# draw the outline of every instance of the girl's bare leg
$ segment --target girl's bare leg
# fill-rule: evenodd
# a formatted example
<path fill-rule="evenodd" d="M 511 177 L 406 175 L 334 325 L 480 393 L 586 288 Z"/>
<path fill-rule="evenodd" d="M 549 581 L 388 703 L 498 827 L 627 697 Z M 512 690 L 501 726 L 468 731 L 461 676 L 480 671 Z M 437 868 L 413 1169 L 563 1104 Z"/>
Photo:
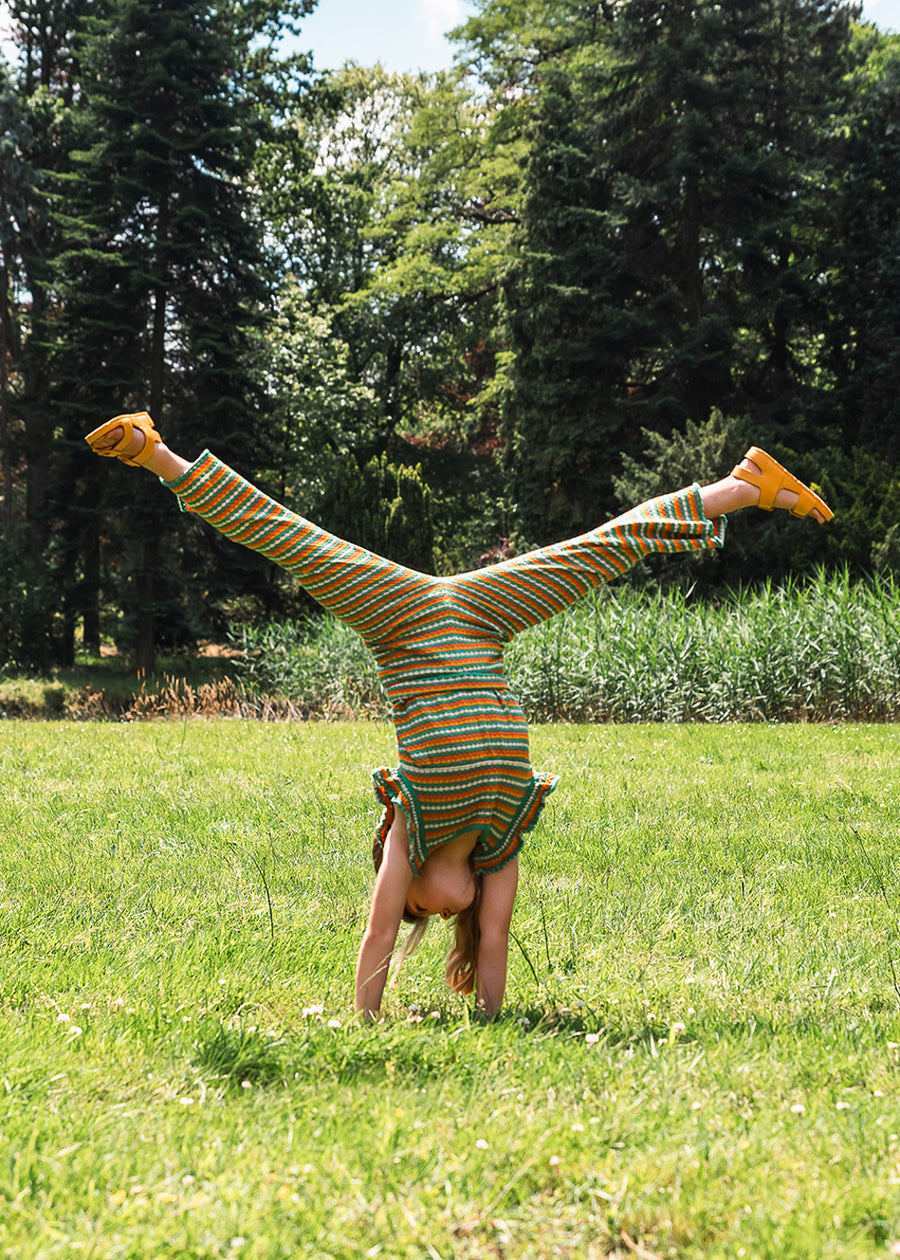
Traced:
<path fill-rule="evenodd" d="M 724 478 L 701 488 L 700 492 L 705 514 L 710 521 L 719 517 L 757 504 L 760 497 L 759 488 L 730 474 Z M 791 490 L 781 488 L 776 495 L 774 504 L 776 508 L 792 509 L 798 501 L 798 494 Z M 742 467 L 758 473 L 760 469 L 750 460 L 745 457 L 741 462 Z M 820 523 L 824 522 L 820 512 L 815 509 L 809 514 Z"/>
<path fill-rule="evenodd" d="M 716 482 L 700 487 L 700 495 L 705 516 L 711 522 L 723 516 L 758 504 L 761 496 L 760 487 L 735 476 L 733 472 Z M 785 487 L 778 490 L 772 504 L 773 508 L 792 510 L 798 503 L 800 496 L 796 491 Z M 759 476 L 763 471 L 752 460 L 745 456 L 740 462 L 740 467 Z M 819 523 L 824 523 L 826 517 L 815 506 L 807 514 Z M 629 514 L 611 523 L 628 518 Z M 808 496 L 810 489 L 803 487 Z M 791 478 L 798 485 L 802 484 Z"/>

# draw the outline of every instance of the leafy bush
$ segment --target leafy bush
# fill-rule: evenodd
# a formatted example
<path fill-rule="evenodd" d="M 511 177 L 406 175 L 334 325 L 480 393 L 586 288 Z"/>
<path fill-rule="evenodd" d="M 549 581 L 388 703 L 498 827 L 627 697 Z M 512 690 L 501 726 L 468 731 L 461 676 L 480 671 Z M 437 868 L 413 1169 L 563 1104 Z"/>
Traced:
<path fill-rule="evenodd" d="M 250 693 L 284 696 L 305 709 L 333 715 L 385 712 L 386 703 L 373 658 L 357 634 L 333 616 L 323 615 L 290 622 L 271 623 L 253 627 L 245 626 L 231 630 L 230 640 L 240 653 L 233 663 Z"/>
<path fill-rule="evenodd" d="M 692 587 L 704 593 L 744 583 L 811 575 L 824 565 L 840 570 L 846 567 L 858 580 L 872 572 L 900 574 L 900 480 L 886 460 L 859 447 L 847 452 L 831 446 L 807 454 L 788 449 L 745 418 L 726 417 L 714 410 L 706 424 L 688 422 L 684 430 L 667 437 L 644 430 L 646 446 L 642 462 L 625 456 L 622 475 L 614 482 L 621 509 L 689 484 L 713 482 L 729 471 L 751 444 L 761 445 L 823 495 L 836 514 L 826 529 L 799 528 L 787 513 L 745 512 L 729 522 L 728 545 L 722 550 L 685 557 L 675 566 L 665 557 L 651 557 L 633 570 L 628 580 L 635 585 L 647 585 L 648 575 L 658 587 Z"/>

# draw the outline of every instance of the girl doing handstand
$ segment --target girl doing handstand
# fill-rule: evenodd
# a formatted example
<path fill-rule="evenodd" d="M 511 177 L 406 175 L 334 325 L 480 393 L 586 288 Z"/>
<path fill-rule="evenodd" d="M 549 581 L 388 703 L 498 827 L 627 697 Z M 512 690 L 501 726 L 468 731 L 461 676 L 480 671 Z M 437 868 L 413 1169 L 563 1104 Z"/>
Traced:
<path fill-rule="evenodd" d="M 504 996 L 510 926 L 517 885 L 519 850 L 557 779 L 532 770 L 525 717 L 508 690 L 502 667 L 502 648 L 514 634 L 551 616 L 650 552 L 680 552 L 719 547 L 724 543 L 725 514 L 751 506 L 782 509 L 823 522 L 833 515 L 821 498 L 760 449 L 752 446 L 743 461 L 721 480 L 650 500 L 587 534 L 483 569 L 442 579 L 415 572 L 333 536 L 269 498 L 206 451 L 192 464 L 168 449 L 145 412 L 117 417 L 87 435 L 94 452 L 151 470 L 193 511 L 226 535 L 290 569 L 308 594 L 359 632 L 373 653 L 392 708 L 398 743 L 398 767 L 373 771 L 374 786 L 384 810 L 374 843 L 375 889 L 356 969 L 356 1007 L 369 1019 L 378 1014 L 400 922 L 413 922 L 415 938 L 432 915 L 456 919 L 455 943 L 446 962 L 448 983 L 460 993 L 476 993 L 476 1008 L 490 1016 L 497 1012 Z"/>

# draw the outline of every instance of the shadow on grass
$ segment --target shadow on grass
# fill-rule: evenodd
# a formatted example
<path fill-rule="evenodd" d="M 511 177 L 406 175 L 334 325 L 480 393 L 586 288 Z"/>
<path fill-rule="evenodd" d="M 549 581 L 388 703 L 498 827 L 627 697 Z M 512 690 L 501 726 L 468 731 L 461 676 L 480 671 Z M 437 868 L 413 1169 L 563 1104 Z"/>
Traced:
<path fill-rule="evenodd" d="M 292 1076 L 287 1066 L 286 1043 L 264 1035 L 254 1028 L 228 1028 L 216 1020 L 204 1026 L 201 1030 L 194 1048 L 194 1063 L 224 1082 L 240 1089 L 246 1080 L 255 1085 L 266 1085 L 284 1082 Z"/>
<path fill-rule="evenodd" d="M 493 1020 L 441 1015 L 427 1021 L 416 1015 L 371 1027 L 354 1022 L 337 1028 L 314 1022 L 307 1028 L 274 1036 L 254 1028 L 230 1027 L 218 1020 L 201 1027 L 192 1055 L 195 1065 L 230 1088 L 241 1089 L 246 1081 L 255 1086 L 286 1086 L 292 1083 L 332 1081 L 339 1084 L 362 1080 L 378 1082 L 388 1079 L 417 1086 L 452 1074 L 454 1081 L 480 1079 L 497 1057 L 500 1045 L 506 1050 L 511 1043 L 537 1048 L 549 1042 L 564 1043 L 575 1053 L 580 1045 L 601 1043 L 608 1049 L 645 1046 L 649 1052 L 668 1037 L 668 1030 L 649 1025 L 616 1028 L 600 1025 L 588 1015 L 551 1012 L 532 1007 L 512 1010 Z"/>
<path fill-rule="evenodd" d="M 364 1080 L 375 1083 L 387 1080 L 417 1087 L 452 1075 L 455 1082 L 481 1080 L 508 1056 L 508 1052 L 567 1053 L 574 1057 L 588 1052 L 657 1058 L 675 1045 L 695 1048 L 722 1041 L 760 1048 L 816 1034 L 825 1045 L 852 1040 L 858 1051 L 865 1041 L 877 1041 L 886 1033 L 874 1025 L 850 1029 L 837 1012 L 833 1021 L 807 1014 L 791 1018 L 752 1011 L 739 1018 L 705 1019 L 695 1027 L 608 1015 L 598 1018 L 598 1012 L 559 1010 L 530 1006 L 511 1009 L 494 1020 L 478 1020 L 467 1014 L 438 1012 L 436 1018 L 424 1018 L 413 1010 L 409 1016 L 369 1027 L 354 1021 L 339 1025 L 313 1019 L 304 1027 L 275 1034 L 212 1019 L 201 1027 L 191 1055 L 195 1065 L 230 1088 L 241 1089 L 246 1081 L 257 1087 L 329 1082 L 343 1084 Z"/>

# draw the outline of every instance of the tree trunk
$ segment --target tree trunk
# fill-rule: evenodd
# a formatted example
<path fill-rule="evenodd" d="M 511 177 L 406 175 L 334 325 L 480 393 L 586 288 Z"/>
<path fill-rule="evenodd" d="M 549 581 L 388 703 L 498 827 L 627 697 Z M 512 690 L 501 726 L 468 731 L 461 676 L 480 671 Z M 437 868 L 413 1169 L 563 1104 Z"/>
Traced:
<path fill-rule="evenodd" d="M 82 623 L 83 627 L 83 647 L 86 652 L 96 656 L 100 655 L 100 629 L 99 600 L 101 565 L 99 532 L 96 523 L 92 523 L 83 543 Z"/>
<path fill-rule="evenodd" d="M 138 580 L 138 636 L 136 662 L 138 672 L 145 677 L 152 675 L 155 669 L 155 619 L 156 573 L 159 562 L 159 547 L 155 529 L 151 526 L 144 535 Z M 150 413 L 158 426 L 162 421 L 165 356 L 166 308 L 167 295 L 164 284 L 158 283 L 154 291 L 150 373 Z M 161 196 L 157 225 L 156 253 L 157 265 L 161 266 L 168 234 L 168 194 Z"/>
<path fill-rule="evenodd" d="M 46 406 L 42 401 L 45 383 L 45 361 L 40 355 L 31 355 L 24 372 L 23 407 L 25 428 L 26 492 L 25 514 L 28 528 L 30 553 L 35 565 L 43 565 L 49 539 L 49 529 L 46 513 L 50 475 L 50 456 L 52 441 L 52 426 Z M 39 290 L 32 287 L 31 341 L 40 344 L 44 338 L 44 344 L 53 343 L 48 329 L 46 314 L 47 303 L 45 295 Z"/>
<path fill-rule="evenodd" d="M 59 663 L 65 668 L 73 668 L 75 661 L 75 645 L 76 611 L 74 605 L 74 592 L 68 592 L 66 605 L 63 616 L 62 638 L 59 651 Z"/>
<path fill-rule="evenodd" d="M 136 663 L 138 674 L 143 678 L 151 676 L 155 669 L 155 612 L 156 572 L 159 561 L 159 544 L 154 532 L 143 541 L 141 559 L 137 582 L 137 589 L 139 612 L 138 637 L 136 652 Z"/>
<path fill-rule="evenodd" d="M 9 361 L 12 351 L 9 282 L 8 268 L 4 259 L 0 259 L 0 325 L 0 493 L 2 497 L 2 512 L 0 516 L 5 537 L 10 538 L 13 522 L 13 484 L 10 445 L 9 374 Z M 2 212 L 6 213 L 4 205 Z"/>

